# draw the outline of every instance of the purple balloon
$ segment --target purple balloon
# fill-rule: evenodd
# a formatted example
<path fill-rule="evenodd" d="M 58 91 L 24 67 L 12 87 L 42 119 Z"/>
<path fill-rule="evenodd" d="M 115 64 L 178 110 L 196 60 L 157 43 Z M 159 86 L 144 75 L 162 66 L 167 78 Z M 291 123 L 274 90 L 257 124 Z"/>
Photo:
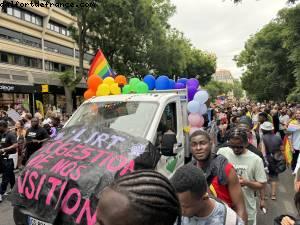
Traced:
<path fill-rule="evenodd" d="M 197 79 L 193 78 L 192 78 L 188 80 L 186 85 L 189 86 L 187 87 L 193 86 L 197 88 L 198 88 L 199 84 L 199 81 Z"/>
<path fill-rule="evenodd" d="M 191 86 L 189 87 L 188 88 L 188 101 L 189 101 L 193 100 L 194 96 L 195 95 L 197 91 L 197 87 Z"/>
<path fill-rule="evenodd" d="M 184 89 L 185 87 L 186 86 L 182 83 L 176 83 L 174 89 Z"/>

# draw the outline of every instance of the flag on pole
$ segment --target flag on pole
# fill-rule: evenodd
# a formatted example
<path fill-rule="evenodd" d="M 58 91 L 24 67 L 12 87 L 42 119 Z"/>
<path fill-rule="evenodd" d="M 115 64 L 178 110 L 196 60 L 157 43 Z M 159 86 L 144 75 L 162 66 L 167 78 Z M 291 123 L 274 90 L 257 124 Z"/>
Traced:
<path fill-rule="evenodd" d="M 115 75 L 113 71 L 109 65 L 102 51 L 100 50 L 99 49 L 95 57 L 94 58 L 90 68 L 88 76 L 94 75 L 98 75 L 99 76 L 103 79 L 109 76 L 113 76 Z"/>
<path fill-rule="evenodd" d="M 292 157 L 292 146 L 288 137 L 289 136 L 285 136 L 283 142 L 284 156 L 287 164 L 290 165 L 291 165 L 292 159 L 293 155 Z"/>
<path fill-rule="evenodd" d="M 36 109 L 39 110 L 43 117 L 44 119 L 44 110 L 43 103 L 41 101 L 37 100 L 36 101 Z"/>

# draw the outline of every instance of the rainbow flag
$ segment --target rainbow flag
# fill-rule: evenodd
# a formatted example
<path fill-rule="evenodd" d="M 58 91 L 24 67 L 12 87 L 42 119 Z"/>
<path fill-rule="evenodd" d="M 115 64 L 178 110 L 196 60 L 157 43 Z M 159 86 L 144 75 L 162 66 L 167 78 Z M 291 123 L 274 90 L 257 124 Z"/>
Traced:
<path fill-rule="evenodd" d="M 283 141 L 283 145 L 284 155 L 286 162 L 289 165 L 291 165 L 292 159 L 292 146 L 288 137 L 289 136 L 285 136 Z"/>
<path fill-rule="evenodd" d="M 99 49 L 95 57 L 94 58 L 90 68 L 88 76 L 94 75 L 98 75 L 99 76 L 103 79 L 109 76 L 113 76 L 115 75 L 113 71 L 109 65 L 102 51 L 100 50 Z"/>

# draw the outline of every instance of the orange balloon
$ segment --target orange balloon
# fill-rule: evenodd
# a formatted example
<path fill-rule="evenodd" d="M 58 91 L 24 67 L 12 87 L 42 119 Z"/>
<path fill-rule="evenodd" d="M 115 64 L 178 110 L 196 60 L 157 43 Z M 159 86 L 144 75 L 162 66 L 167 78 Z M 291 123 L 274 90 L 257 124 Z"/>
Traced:
<path fill-rule="evenodd" d="M 85 100 L 87 100 L 93 97 L 94 96 L 96 96 L 96 92 L 93 90 L 89 89 L 85 91 L 84 96 Z"/>
<path fill-rule="evenodd" d="M 88 90 L 89 89 L 90 89 L 96 92 L 99 85 L 102 84 L 103 81 L 102 78 L 97 75 L 93 75 L 89 77 L 87 81 Z"/>
<path fill-rule="evenodd" d="M 123 86 L 127 84 L 127 80 L 125 76 L 123 75 L 119 75 L 115 77 L 115 82 L 119 84 L 119 85 L 123 85 Z"/>

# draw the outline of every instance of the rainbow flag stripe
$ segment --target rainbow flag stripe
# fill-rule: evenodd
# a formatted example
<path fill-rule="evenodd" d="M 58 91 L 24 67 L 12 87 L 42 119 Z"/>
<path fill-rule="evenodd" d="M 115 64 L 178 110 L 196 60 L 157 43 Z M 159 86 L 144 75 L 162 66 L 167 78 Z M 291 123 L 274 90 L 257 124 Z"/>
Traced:
<path fill-rule="evenodd" d="M 287 164 L 290 165 L 291 165 L 292 159 L 292 146 L 288 138 L 288 136 L 285 136 L 283 142 L 284 156 Z"/>
<path fill-rule="evenodd" d="M 103 79 L 109 76 L 113 76 L 115 75 L 113 71 L 109 65 L 102 51 L 100 50 L 99 49 L 95 57 L 94 58 L 90 68 L 88 76 L 94 75 L 98 75 L 99 76 Z"/>

